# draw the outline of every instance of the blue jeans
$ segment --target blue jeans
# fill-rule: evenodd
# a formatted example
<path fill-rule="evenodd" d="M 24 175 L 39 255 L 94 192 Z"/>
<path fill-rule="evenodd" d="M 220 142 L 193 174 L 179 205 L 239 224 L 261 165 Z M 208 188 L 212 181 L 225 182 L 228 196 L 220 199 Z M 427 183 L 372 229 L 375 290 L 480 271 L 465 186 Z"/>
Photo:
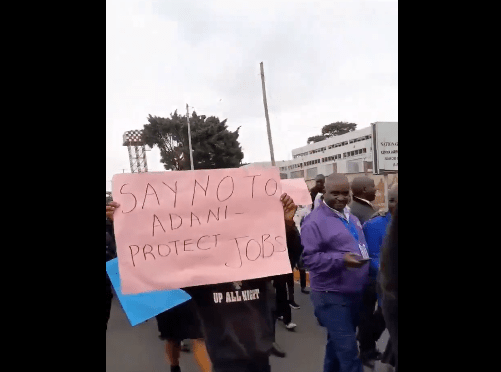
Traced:
<path fill-rule="evenodd" d="M 325 292 L 311 291 L 311 297 L 314 307 L 314 312 L 321 325 L 327 329 L 328 335 L 324 365 L 324 372 L 363 372 L 362 364 L 358 356 L 358 349 L 356 337 L 356 331 L 361 303 L 362 295 L 351 295 L 329 292 Z"/>

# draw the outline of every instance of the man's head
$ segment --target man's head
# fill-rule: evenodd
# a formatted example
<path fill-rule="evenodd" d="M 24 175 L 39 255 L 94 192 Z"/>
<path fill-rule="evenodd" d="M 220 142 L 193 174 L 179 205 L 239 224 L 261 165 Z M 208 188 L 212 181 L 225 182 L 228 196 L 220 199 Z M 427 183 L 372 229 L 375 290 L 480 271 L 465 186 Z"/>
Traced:
<path fill-rule="evenodd" d="M 325 177 L 324 175 L 320 174 L 316 176 L 315 181 L 314 191 L 318 192 L 322 192 L 324 191 Z"/>
<path fill-rule="evenodd" d="M 376 191 L 374 180 L 368 177 L 357 177 L 352 181 L 351 188 L 354 196 L 367 200 L 370 202 L 375 201 Z"/>
<path fill-rule="evenodd" d="M 350 187 L 349 182 L 346 176 L 339 174 L 335 173 L 327 177 L 325 181 L 325 185 L 324 202 L 330 207 L 338 211 L 342 211 L 348 203 L 349 199 Z"/>
<path fill-rule="evenodd" d="M 388 209 L 393 216 L 395 208 L 398 202 L 398 184 L 394 184 L 388 192 Z"/>

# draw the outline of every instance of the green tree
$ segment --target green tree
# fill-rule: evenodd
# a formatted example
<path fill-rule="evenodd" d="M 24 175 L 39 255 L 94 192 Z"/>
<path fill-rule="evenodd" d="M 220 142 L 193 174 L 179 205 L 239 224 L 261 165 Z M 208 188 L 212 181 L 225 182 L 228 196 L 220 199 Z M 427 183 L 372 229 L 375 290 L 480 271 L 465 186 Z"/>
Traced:
<path fill-rule="evenodd" d="M 318 142 L 326 139 L 327 137 L 324 135 L 318 135 L 310 137 L 309 137 L 307 141 L 307 144 Z"/>
<path fill-rule="evenodd" d="M 233 132 L 229 131 L 226 124 L 227 120 L 220 121 L 217 117 L 212 116 L 208 117 L 204 115 L 198 116 L 194 111 L 190 118 L 190 124 L 194 169 L 203 169 L 235 168 L 240 166 L 244 155 L 238 140 L 240 127 Z M 160 149 L 162 163 L 167 170 L 187 170 L 191 169 L 189 153 L 188 130 L 186 116 L 180 116 L 176 111 L 169 118 L 163 118 L 149 115 L 148 120 L 149 124 L 144 124 L 143 137 L 144 143 L 151 147 L 156 146 Z"/>
<path fill-rule="evenodd" d="M 357 124 L 353 123 L 343 122 L 335 122 L 330 124 L 323 126 L 321 135 L 314 136 L 307 138 L 307 144 L 318 142 L 331 137 L 345 134 L 356 130 Z"/>
<path fill-rule="evenodd" d="M 330 124 L 326 125 L 322 128 L 322 135 L 324 135 L 328 138 L 334 136 L 342 135 L 356 130 L 356 128 L 357 124 L 353 123 L 343 122 L 335 122 Z"/>

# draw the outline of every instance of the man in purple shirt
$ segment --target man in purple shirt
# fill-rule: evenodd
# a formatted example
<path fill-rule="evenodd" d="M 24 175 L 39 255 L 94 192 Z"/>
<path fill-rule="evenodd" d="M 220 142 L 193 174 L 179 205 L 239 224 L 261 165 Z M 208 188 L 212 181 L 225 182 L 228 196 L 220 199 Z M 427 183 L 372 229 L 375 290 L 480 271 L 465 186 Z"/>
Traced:
<path fill-rule="evenodd" d="M 303 255 L 305 266 L 309 269 L 310 277 L 311 297 L 315 310 L 315 314 L 321 325 L 327 328 L 328 334 L 324 364 L 324 372 L 364 372 L 358 353 L 356 332 L 363 288 L 368 281 L 367 246 L 360 222 L 346 207 L 349 199 L 350 185 L 345 175 L 333 174 L 326 178 L 324 201 L 307 216 L 301 230 L 301 238 L 304 248 Z"/>

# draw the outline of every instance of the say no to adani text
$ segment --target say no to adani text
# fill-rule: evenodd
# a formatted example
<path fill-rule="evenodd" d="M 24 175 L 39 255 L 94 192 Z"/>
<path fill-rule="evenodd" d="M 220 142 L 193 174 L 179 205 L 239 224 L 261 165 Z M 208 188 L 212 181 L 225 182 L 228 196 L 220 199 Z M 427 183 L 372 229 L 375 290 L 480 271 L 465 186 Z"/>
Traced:
<path fill-rule="evenodd" d="M 131 294 L 242 280 L 291 273 L 286 244 L 279 172 L 277 168 L 239 168 L 227 169 L 129 174 L 118 174 L 113 177 L 113 198 L 121 205 L 115 214 L 115 232 L 120 275 L 123 294 Z"/>

